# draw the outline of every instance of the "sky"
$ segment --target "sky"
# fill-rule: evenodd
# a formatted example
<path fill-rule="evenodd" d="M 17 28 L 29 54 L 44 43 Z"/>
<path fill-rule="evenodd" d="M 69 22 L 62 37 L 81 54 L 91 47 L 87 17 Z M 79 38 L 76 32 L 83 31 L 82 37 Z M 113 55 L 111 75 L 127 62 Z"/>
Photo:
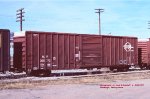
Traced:
<path fill-rule="evenodd" d="M 105 35 L 126 36 L 133 36 L 144 39 L 146 38 L 150 38 L 150 26 L 148 25 L 148 21 L 150 21 L 150 0 L 0 0 L 0 28 L 3 29 L 10 29 L 11 32 L 15 32 L 20 30 L 19 26 L 19 22 L 16 22 L 16 10 L 21 9 L 19 8 L 24 8 L 25 13 L 24 16 L 25 21 L 23 23 L 23 29 L 24 31 L 28 30 L 37 31 L 60 32 L 74 33 L 85 34 L 98 34 L 98 15 L 95 10 L 96 9 L 101 8 L 105 10 L 101 14 L 101 34 Z"/>

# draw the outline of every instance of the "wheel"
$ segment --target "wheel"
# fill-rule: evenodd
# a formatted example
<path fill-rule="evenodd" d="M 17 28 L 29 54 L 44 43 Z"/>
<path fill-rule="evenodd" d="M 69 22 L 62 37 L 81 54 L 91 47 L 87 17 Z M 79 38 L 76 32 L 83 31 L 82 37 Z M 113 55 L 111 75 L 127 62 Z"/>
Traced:
<path fill-rule="evenodd" d="M 150 70 L 150 66 L 147 66 L 146 69 L 149 70 Z"/>
<path fill-rule="evenodd" d="M 32 73 L 30 69 L 29 69 L 27 70 L 26 71 L 27 76 L 28 75 L 32 75 Z"/>
<path fill-rule="evenodd" d="M 114 71 L 114 68 L 110 68 L 110 71 Z"/>
<path fill-rule="evenodd" d="M 126 72 L 130 69 L 127 67 L 122 70 L 125 72 Z"/>

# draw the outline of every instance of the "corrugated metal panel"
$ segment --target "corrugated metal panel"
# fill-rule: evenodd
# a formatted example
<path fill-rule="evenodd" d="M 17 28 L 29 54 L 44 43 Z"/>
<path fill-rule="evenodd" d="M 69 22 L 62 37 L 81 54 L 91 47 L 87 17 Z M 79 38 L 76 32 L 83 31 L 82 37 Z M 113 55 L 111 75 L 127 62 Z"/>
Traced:
<path fill-rule="evenodd" d="M 102 65 L 102 38 L 101 36 L 91 35 L 82 35 L 81 38 L 81 47 L 82 51 L 81 49 L 82 60 L 81 58 L 82 62 L 81 68 L 84 67 L 88 67 L 92 68 L 93 67 L 97 67 Z"/>
<path fill-rule="evenodd" d="M 67 69 L 88 68 L 93 68 L 97 67 L 99 68 L 108 66 L 109 67 L 113 66 L 126 65 L 137 64 L 137 58 L 138 60 L 137 51 L 137 38 L 133 37 L 108 36 L 91 35 L 81 34 L 69 34 L 65 33 L 45 32 L 41 32 L 27 31 L 26 34 L 26 39 L 24 43 L 22 43 L 22 49 L 23 55 L 22 53 L 23 59 L 22 57 L 23 62 L 22 64 L 29 70 L 44 69 L 42 70 L 50 69 L 48 70 Z"/>
<path fill-rule="evenodd" d="M 139 41 L 138 43 L 139 57 L 138 58 L 139 64 L 146 63 L 148 65 L 150 65 L 150 40 L 146 40 L 148 41 Z"/>
<path fill-rule="evenodd" d="M 10 60 L 10 31 L 6 29 L 0 29 L 0 71 L 4 71 L 2 72 L 7 71 L 8 71 L 10 67 L 9 68 Z"/>
<path fill-rule="evenodd" d="M 28 69 L 49 69 L 72 69 L 79 68 L 79 47 L 79 36 L 74 34 L 69 35 L 69 34 L 48 33 L 36 32 L 26 32 L 26 53 L 26 65 Z"/>
<path fill-rule="evenodd" d="M 137 38 L 125 37 L 118 37 L 114 36 L 116 37 L 110 36 L 103 36 L 102 39 L 102 43 L 103 41 L 102 45 L 103 55 L 102 54 L 103 58 L 103 66 L 111 66 L 125 64 L 129 65 L 133 64 L 137 64 Z M 125 51 L 125 47 L 126 45 L 126 49 Z M 130 49 L 131 47 L 131 51 Z"/>

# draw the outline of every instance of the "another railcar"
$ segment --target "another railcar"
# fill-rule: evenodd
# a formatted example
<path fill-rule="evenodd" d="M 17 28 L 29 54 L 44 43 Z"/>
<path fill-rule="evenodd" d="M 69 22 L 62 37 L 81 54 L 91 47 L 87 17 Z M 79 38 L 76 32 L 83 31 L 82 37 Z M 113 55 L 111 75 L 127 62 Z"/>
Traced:
<path fill-rule="evenodd" d="M 10 67 L 10 31 L 7 29 L 0 29 L 0 72 L 4 72 L 9 71 Z"/>
<path fill-rule="evenodd" d="M 139 39 L 138 42 L 138 63 L 141 69 L 150 69 L 150 39 Z"/>

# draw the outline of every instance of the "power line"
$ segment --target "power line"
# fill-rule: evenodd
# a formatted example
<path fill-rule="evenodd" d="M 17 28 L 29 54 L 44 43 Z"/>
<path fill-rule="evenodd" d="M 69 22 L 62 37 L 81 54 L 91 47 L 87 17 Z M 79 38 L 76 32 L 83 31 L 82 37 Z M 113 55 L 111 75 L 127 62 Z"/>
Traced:
<path fill-rule="evenodd" d="M 105 9 L 94 9 L 98 11 L 94 13 L 98 13 L 99 15 L 99 35 L 101 35 L 101 25 L 100 21 L 101 23 L 100 18 L 100 13 L 105 11 L 103 10 Z"/>
<path fill-rule="evenodd" d="M 20 22 L 20 31 L 22 31 L 22 22 L 26 20 L 22 18 L 25 16 L 22 14 L 26 13 L 22 10 L 24 10 L 24 8 L 19 9 L 17 11 L 17 15 L 16 13 L 17 18 L 16 22 Z"/>
<path fill-rule="evenodd" d="M 150 27 L 150 21 L 148 21 L 148 29 L 150 29 L 149 25 Z"/>

